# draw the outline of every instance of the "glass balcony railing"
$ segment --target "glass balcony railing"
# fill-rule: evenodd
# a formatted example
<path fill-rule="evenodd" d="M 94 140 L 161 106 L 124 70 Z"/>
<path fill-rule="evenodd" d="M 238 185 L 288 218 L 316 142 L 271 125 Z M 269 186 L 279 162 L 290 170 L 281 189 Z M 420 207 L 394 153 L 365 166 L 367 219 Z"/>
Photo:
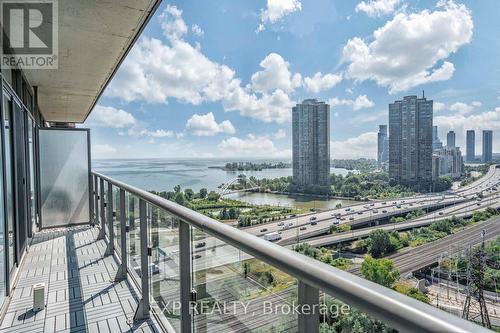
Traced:
<path fill-rule="evenodd" d="M 484 328 L 389 289 L 222 223 L 155 195 L 94 172 L 94 223 L 101 227 L 100 237 L 107 237 L 107 254 L 115 253 L 121 261 L 116 280 L 131 278 L 137 286 L 142 298 L 134 317 L 135 321 L 154 315 L 167 332 L 320 332 L 332 332 L 329 328 L 336 315 L 343 311 L 355 311 L 367 318 L 374 318 L 372 328 L 395 329 L 406 332 L 488 332 Z"/>

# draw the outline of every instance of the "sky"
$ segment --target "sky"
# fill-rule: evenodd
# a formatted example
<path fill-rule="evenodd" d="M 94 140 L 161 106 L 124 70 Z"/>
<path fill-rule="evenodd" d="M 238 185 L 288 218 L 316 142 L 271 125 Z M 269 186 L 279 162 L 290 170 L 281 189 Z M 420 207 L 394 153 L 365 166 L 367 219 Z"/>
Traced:
<path fill-rule="evenodd" d="M 379 125 L 388 122 L 388 104 L 407 95 L 422 95 L 434 101 L 434 124 L 438 126 L 442 142 L 451 128 L 456 132 L 458 145 L 465 155 L 465 130 L 494 130 L 494 152 L 500 152 L 500 20 L 500 0 L 471 1 L 339 0 L 212 0 L 164 1 L 154 15 L 83 126 L 92 128 L 92 158 L 291 158 L 291 108 L 305 98 L 316 98 L 331 105 L 331 158 L 376 158 L 376 133 Z M 476 153 L 481 151 L 482 134 L 476 131 Z"/>

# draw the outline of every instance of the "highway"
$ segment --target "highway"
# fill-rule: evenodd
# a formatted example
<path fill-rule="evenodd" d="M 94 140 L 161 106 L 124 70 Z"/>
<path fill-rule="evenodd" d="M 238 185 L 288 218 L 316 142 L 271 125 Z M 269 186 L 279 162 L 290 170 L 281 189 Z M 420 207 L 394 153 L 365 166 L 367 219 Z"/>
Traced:
<path fill-rule="evenodd" d="M 341 223 L 346 223 L 352 226 L 356 225 L 367 224 L 371 222 L 386 219 L 392 216 L 405 214 L 419 208 L 427 210 L 473 200 L 475 195 L 488 189 L 493 187 L 497 187 L 500 183 L 500 169 L 492 165 L 486 175 L 472 183 L 456 190 L 438 194 L 427 194 L 393 200 L 364 202 L 357 205 L 310 214 L 293 217 L 285 220 L 256 225 L 241 229 L 258 236 L 273 232 L 279 232 L 282 238 L 279 244 L 287 244 L 295 240 L 309 238 L 326 233 L 329 229 L 332 222 L 337 216 Z M 313 217 L 314 221 L 315 225 L 311 225 Z"/>
<path fill-rule="evenodd" d="M 369 236 L 370 232 L 378 229 L 383 230 L 390 231 L 394 230 L 401 231 L 429 225 L 438 220 L 453 216 L 460 217 L 469 217 L 476 211 L 482 211 L 489 207 L 496 208 L 500 208 L 500 195 L 496 193 L 489 198 L 485 198 L 480 202 L 474 201 L 469 201 L 429 213 L 407 221 L 397 223 L 387 224 L 339 233 L 311 238 L 300 241 L 300 243 L 307 243 L 312 246 L 317 247 L 324 246 L 361 239 Z M 280 242 L 281 245 L 288 245 L 297 243 L 297 238 L 286 242 Z"/>
<path fill-rule="evenodd" d="M 500 217 L 494 217 L 486 221 L 481 222 L 454 234 L 449 235 L 443 238 L 414 248 L 409 248 L 395 254 L 385 257 L 394 261 L 395 266 L 400 270 L 401 276 L 405 276 L 409 273 L 415 272 L 428 267 L 438 262 L 440 256 L 451 248 L 459 246 L 463 249 L 480 244 L 482 236 L 481 236 L 483 229 L 485 232 L 485 240 L 490 240 L 496 238 L 500 233 Z M 349 272 L 360 275 L 360 267 L 349 269 Z"/>

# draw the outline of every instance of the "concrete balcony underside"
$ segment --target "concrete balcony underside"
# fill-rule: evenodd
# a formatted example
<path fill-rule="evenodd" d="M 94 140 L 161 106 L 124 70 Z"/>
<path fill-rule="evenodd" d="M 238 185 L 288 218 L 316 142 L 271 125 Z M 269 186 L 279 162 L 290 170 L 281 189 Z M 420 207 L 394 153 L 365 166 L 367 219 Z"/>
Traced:
<path fill-rule="evenodd" d="M 132 319 L 140 295 L 128 281 L 110 282 L 116 274 L 117 263 L 112 256 L 103 257 L 106 245 L 103 240 L 96 241 L 98 229 L 87 226 L 79 226 L 42 231 L 34 236 L 19 273 L 19 278 L 0 328 L 0 333 L 9 332 L 96 332 L 100 333 L 115 332 L 160 332 L 156 323 L 153 319 L 133 325 L 127 324 L 127 320 Z M 32 284 L 45 282 L 46 309 L 36 313 L 32 312 Z"/>

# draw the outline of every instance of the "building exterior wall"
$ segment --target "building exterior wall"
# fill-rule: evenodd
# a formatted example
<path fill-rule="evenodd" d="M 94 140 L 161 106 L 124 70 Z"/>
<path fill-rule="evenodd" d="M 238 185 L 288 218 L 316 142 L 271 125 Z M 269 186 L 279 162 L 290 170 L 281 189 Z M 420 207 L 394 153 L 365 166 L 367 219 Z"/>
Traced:
<path fill-rule="evenodd" d="M 292 155 L 293 175 L 294 183 L 300 186 L 307 186 L 312 185 L 325 186 L 329 185 L 330 169 L 330 106 L 323 102 L 319 102 L 314 99 L 308 99 L 292 108 L 292 134 L 293 142 Z"/>
<path fill-rule="evenodd" d="M 456 146 L 456 136 L 454 131 L 449 131 L 447 134 L 447 146 L 448 148 L 452 148 Z"/>
<path fill-rule="evenodd" d="M 409 185 L 428 185 L 432 180 L 432 154 L 433 132 L 432 120 L 433 116 L 433 101 L 415 96 L 408 96 L 389 105 L 389 172 L 390 178 L 402 184 Z"/>
<path fill-rule="evenodd" d="M 490 130 L 483 130 L 482 154 L 482 160 L 484 163 L 488 163 L 492 162 L 492 152 L 493 136 L 493 132 Z"/>
<path fill-rule="evenodd" d="M 475 159 L 475 131 L 473 130 L 467 130 L 466 135 L 466 161 L 469 162 L 473 162 Z"/>
<path fill-rule="evenodd" d="M 377 157 L 378 167 L 381 168 L 388 160 L 389 151 L 388 144 L 387 125 L 379 125 L 378 140 L 377 145 L 378 143 L 378 150 Z"/>
<path fill-rule="evenodd" d="M 463 175 L 464 171 L 463 158 L 460 149 L 457 147 L 450 148 L 446 147 L 441 149 L 434 151 L 433 158 L 433 179 L 436 179 L 441 176 L 448 176 L 452 178 L 459 178 Z"/>

